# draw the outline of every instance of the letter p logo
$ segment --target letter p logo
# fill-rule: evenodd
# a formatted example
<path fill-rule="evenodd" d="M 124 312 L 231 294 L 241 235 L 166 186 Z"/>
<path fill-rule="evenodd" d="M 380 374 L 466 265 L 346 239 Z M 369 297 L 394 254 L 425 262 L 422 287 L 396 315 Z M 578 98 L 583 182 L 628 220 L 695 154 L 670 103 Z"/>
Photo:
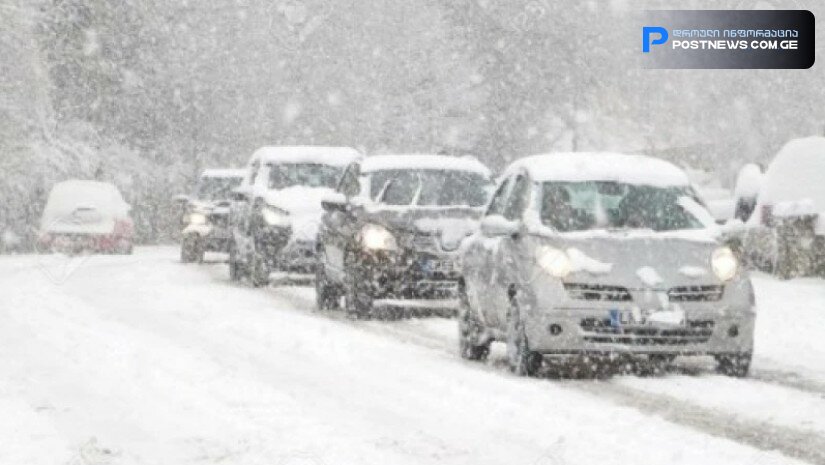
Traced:
<path fill-rule="evenodd" d="M 663 44 L 667 41 L 669 36 L 668 32 L 665 28 L 661 27 L 647 26 L 643 26 L 643 53 L 650 53 L 650 45 L 658 45 Z M 651 34 L 658 34 L 660 38 L 651 40 Z"/>

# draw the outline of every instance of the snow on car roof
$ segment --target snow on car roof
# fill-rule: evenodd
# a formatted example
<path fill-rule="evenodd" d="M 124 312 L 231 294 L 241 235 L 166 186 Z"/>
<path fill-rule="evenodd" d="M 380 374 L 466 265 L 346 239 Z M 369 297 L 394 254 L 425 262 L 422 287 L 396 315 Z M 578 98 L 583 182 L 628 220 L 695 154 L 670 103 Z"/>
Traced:
<path fill-rule="evenodd" d="M 393 154 L 391 155 L 378 155 L 365 158 L 361 165 L 361 172 L 370 172 L 386 170 L 409 169 L 420 169 L 464 171 L 476 173 L 486 177 L 490 177 L 490 170 L 483 164 L 473 157 L 462 157 L 442 155 L 420 154 Z"/>
<path fill-rule="evenodd" d="M 244 177 L 246 173 L 246 169 L 213 168 L 204 169 L 200 177 L 227 178 L 233 178 L 231 177 L 239 178 Z"/>
<path fill-rule="evenodd" d="M 353 148 L 347 147 L 305 146 L 264 146 L 255 151 L 252 157 L 254 159 L 259 158 L 264 163 L 317 163 L 334 166 L 345 166 L 356 160 L 361 156 L 359 152 Z"/>
<path fill-rule="evenodd" d="M 45 226 L 66 215 L 70 214 L 79 207 L 85 207 L 97 209 L 101 213 L 114 216 L 123 213 L 127 206 L 118 188 L 109 183 L 89 180 L 69 180 L 55 184 L 50 193 L 44 210 L 42 222 Z"/>
<path fill-rule="evenodd" d="M 529 156 L 512 163 L 505 172 L 506 176 L 523 169 L 536 181 L 587 181 L 591 180 L 614 181 L 630 184 L 647 185 L 660 187 L 677 186 L 688 186 L 690 182 L 685 172 L 671 163 L 657 158 L 639 155 L 629 155 L 607 152 L 570 152 L 566 153 L 552 153 Z"/>

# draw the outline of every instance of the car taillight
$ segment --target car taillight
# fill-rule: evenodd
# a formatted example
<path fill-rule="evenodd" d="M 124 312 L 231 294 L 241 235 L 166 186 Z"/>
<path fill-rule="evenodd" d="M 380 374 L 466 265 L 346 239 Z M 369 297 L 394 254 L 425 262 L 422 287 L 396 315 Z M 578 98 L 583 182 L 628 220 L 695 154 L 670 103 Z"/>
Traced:
<path fill-rule="evenodd" d="M 771 226 L 773 223 L 773 206 L 766 204 L 767 205 L 762 205 L 761 210 L 761 219 L 762 225 L 767 226 Z"/>

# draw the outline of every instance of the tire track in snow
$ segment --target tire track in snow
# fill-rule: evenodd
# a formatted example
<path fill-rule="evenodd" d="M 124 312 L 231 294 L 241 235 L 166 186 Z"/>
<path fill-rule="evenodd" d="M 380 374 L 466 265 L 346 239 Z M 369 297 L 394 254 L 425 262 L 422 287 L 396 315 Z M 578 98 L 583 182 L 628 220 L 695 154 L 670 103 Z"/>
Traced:
<path fill-rule="evenodd" d="M 588 393 L 601 399 L 608 399 L 621 406 L 627 407 L 714 436 L 721 437 L 765 451 L 775 451 L 792 458 L 820 465 L 825 465 L 825 438 L 816 432 L 780 426 L 771 423 L 743 419 L 734 414 L 721 412 L 671 396 L 653 393 L 605 381 L 593 380 L 551 380 L 556 386 Z M 341 311 L 320 312 L 314 309 L 314 300 L 300 295 L 299 288 L 287 288 L 271 287 L 267 290 L 282 299 L 295 303 L 296 308 L 308 310 L 323 317 L 338 320 L 371 333 L 396 337 L 403 342 L 412 343 L 457 356 L 455 346 L 441 335 L 433 333 L 431 326 L 402 324 L 408 320 L 392 321 L 357 321 L 348 319 Z M 751 378 L 757 382 L 765 382 L 816 394 L 822 394 L 822 386 L 813 381 L 798 378 L 790 378 L 784 373 L 760 370 Z M 500 371 L 506 364 L 501 360 L 493 359 L 486 364 L 467 364 L 478 368 Z M 696 376 L 705 372 L 698 368 L 687 368 L 681 376 Z M 546 378 L 536 382 L 549 382 Z"/>

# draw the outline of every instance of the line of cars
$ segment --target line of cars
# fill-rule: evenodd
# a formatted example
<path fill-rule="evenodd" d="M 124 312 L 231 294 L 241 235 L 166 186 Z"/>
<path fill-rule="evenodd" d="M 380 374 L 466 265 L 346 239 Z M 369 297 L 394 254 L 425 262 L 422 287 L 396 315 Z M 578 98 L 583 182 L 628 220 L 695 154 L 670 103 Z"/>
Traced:
<path fill-rule="evenodd" d="M 343 310 L 352 318 L 391 317 L 412 313 L 458 313 L 460 352 L 465 359 L 484 360 L 493 341 L 505 342 L 509 366 L 518 374 L 534 375 L 544 366 L 576 360 L 619 360 L 643 358 L 656 364 L 667 364 L 679 355 L 712 355 L 721 372 L 734 376 L 746 376 L 750 365 L 756 307 L 753 288 L 736 252 L 724 244 L 729 238 L 709 214 L 683 171 L 668 162 L 648 157 L 605 153 L 550 154 L 525 158 L 511 164 L 497 179 L 477 159 L 431 155 L 382 155 L 363 157 L 352 149 L 329 147 L 265 147 L 255 152 L 229 197 L 227 228 L 230 276 L 233 280 L 248 279 L 255 287 L 267 284 L 271 271 L 313 272 L 319 310 Z"/>

